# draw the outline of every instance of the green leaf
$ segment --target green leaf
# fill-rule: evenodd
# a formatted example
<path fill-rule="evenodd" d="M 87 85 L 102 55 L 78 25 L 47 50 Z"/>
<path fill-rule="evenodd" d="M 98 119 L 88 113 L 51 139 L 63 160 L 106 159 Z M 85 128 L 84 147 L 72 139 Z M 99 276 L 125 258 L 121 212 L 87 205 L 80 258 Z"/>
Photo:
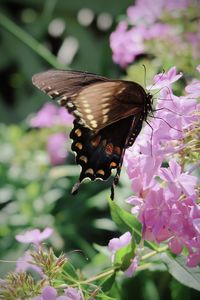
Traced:
<path fill-rule="evenodd" d="M 161 258 L 166 265 L 167 265 L 169 273 L 180 282 L 185 285 L 189 287 L 197 290 L 200 291 L 200 267 L 191 268 L 187 267 L 185 261 L 185 257 L 182 255 L 176 256 L 178 257 L 173 258 L 171 254 L 161 253 Z"/>
<path fill-rule="evenodd" d="M 120 231 L 132 231 L 136 233 L 136 235 L 140 237 L 141 239 L 141 225 L 139 221 L 130 213 L 126 211 L 122 208 L 117 205 L 116 203 L 109 199 L 109 203 L 111 211 L 111 215 L 113 220 L 118 226 Z"/>
<path fill-rule="evenodd" d="M 73 265 L 68 261 L 65 265 L 64 264 L 63 270 L 65 274 L 66 275 L 70 277 L 75 280 L 78 279 L 79 279 L 75 269 Z"/>
<path fill-rule="evenodd" d="M 99 281 L 99 285 L 101 288 L 101 290 L 105 292 L 110 291 L 110 288 L 111 290 L 113 284 L 115 281 L 116 273 L 114 273 L 110 275 L 105 278 L 102 279 L 104 280 Z"/>
<path fill-rule="evenodd" d="M 115 300 L 117 299 L 112 297 L 105 295 L 107 294 L 102 293 L 98 295 L 96 299 L 100 300 L 98 299 L 107 300 Z"/>
<path fill-rule="evenodd" d="M 156 284 L 153 279 L 149 278 L 145 280 L 143 286 L 142 292 L 143 296 L 143 299 L 154 300 L 158 300 L 160 299 L 159 294 L 159 290 Z"/>
<path fill-rule="evenodd" d="M 120 269 L 123 271 L 127 270 L 130 265 L 131 261 L 135 256 L 135 244 L 133 240 L 128 245 L 123 247 L 120 249 L 116 251 L 114 265 L 116 266 L 120 266 Z"/>

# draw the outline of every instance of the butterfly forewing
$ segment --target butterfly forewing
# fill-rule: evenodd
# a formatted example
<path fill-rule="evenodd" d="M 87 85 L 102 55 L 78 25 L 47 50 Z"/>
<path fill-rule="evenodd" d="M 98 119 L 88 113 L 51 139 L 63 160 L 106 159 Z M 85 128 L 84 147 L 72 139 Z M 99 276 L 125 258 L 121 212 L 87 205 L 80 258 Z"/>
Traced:
<path fill-rule="evenodd" d="M 138 113 L 143 109 L 143 89 L 139 90 L 138 94 L 133 93 L 134 89 L 134 83 L 126 81 L 121 81 L 119 80 L 113 81 L 110 80 L 106 82 L 99 82 L 92 84 L 85 88 L 80 90 L 80 91 L 77 95 L 73 97 L 73 102 L 75 105 L 77 110 L 87 126 L 91 129 L 95 130 L 99 130 L 109 125 L 122 119 Z"/>
<path fill-rule="evenodd" d="M 33 84 L 35 85 L 44 92 L 54 99 L 63 95 L 70 97 L 80 91 L 80 89 L 93 83 L 100 81 L 104 81 L 108 80 L 106 77 L 95 75 L 91 73 L 74 71 L 73 71 L 50 70 L 45 72 L 34 75 L 32 79 Z"/>
<path fill-rule="evenodd" d="M 33 76 L 33 83 L 40 89 L 54 99 L 60 99 L 61 104 L 65 106 L 68 110 L 71 113 L 76 117 L 82 120 L 84 125 L 93 130 L 99 130 L 121 119 L 139 113 L 144 105 L 143 101 L 145 92 L 144 89 L 135 83 L 121 80 L 110 80 L 105 77 L 98 76 L 92 73 L 65 71 L 54 71 L 52 70 Z"/>

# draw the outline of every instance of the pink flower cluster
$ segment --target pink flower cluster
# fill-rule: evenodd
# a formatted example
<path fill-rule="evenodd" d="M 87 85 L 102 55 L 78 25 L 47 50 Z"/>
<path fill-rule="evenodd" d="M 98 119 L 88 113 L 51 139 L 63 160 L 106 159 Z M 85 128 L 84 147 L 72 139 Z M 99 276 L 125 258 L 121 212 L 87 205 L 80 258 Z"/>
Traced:
<path fill-rule="evenodd" d="M 156 111 L 154 118 L 150 123 L 151 127 L 146 125 L 133 147 L 126 151 L 125 162 L 127 170 L 135 195 L 131 197 L 127 200 L 129 204 L 133 205 L 132 213 L 137 215 L 143 226 L 143 238 L 147 240 L 152 240 L 158 243 L 166 241 L 172 252 L 178 254 L 182 252 L 183 248 L 186 248 L 188 252 L 187 259 L 187 266 L 193 267 L 200 263 L 200 207 L 197 201 L 197 177 L 191 174 L 194 168 L 189 165 L 189 169 L 184 169 L 188 166 L 178 164 L 178 157 L 185 146 L 182 142 L 186 133 L 194 127 L 194 123 L 200 118 L 196 113 L 200 108 L 197 99 L 200 95 L 200 81 L 196 80 L 192 81 L 185 89 L 187 94 L 184 96 L 178 97 L 174 95 L 171 87 L 171 83 L 179 79 L 182 74 L 176 74 L 176 68 L 172 67 L 166 74 L 159 74 L 154 77 L 154 84 L 150 90 L 161 88 L 160 97 L 157 102 Z"/>
<path fill-rule="evenodd" d="M 36 296 L 31 300 L 83 300 L 83 298 L 81 292 L 75 288 L 69 287 L 64 290 L 64 294 L 63 294 L 59 296 L 56 289 L 49 285 L 43 288 L 41 295 Z M 26 244 L 30 243 L 34 244 L 35 247 L 38 247 L 41 243 L 43 241 L 47 239 L 51 236 L 53 232 L 52 228 L 47 227 L 42 232 L 38 229 L 34 229 L 26 232 L 24 234 L 20 234 L 16 235 L 16 240 L 20 242 L 20 243 L 24 243 Z M 33 263 L 33 259 L 31 255 L 29 250 L 28 250 L 24 253 L 23 257 L 19 258 L 16 265 L 16 272 L 24 272 L 28 270 L 33 270 L 38 273 L 41 277 L 45 277 L 40 267 Z"/>
<path fill-rule="evenodd" d="M 50 161 L 52 165 L 58 165 L 64 163 L 65 160 L 68 154 L 66 150 L 66 146 L 67 136 L 66 134 L 62 132 L 59 132 L 48 136 L 47 147 L 48 152 Z"/>
<path fill-rule="evenodd" d="M 173 18 L 177 18 L 182 11 L 186 10 L 191 3 L 187 0 L 172 1 L 158 0 L 154 1 L 153 6 L 151 1 L 147 0 L 137 0 L 134 5 L 129 7 L 127 11 L 127 20 L 124 20 L 119 23 L 115 31 L 110 35 L 110 44 L 113 54 L 113 61 L 123 67 L 125 67 L 134 61 L 137 56 L 148 52 L 145 42 L 157 40 L 174 40 L 174 43 L 179 41 L 178 45 L 180 45 L 180 35 L 179 28 L 173 25 L 166 24 L 164 20 L 162 23 L 162 17 L 166 14 L 170 15 Z M 198 58 L 198 50 L 199 34 L 197 29 L 197 32 L 187 33 L 187 43 L 189 42 L 193 44 L 192 50 Z M 129 28 L 131 24 L 131 28 Z"/>
<path fill-rule="evenodd" d="M 77 289 L 69 287 L 70 288 L 65 289 L 64 294 L 59 296 L 57 294 L 57 290 L 51 286 L 47 286 L 42 290 L 42 294 L 39 296 L 33 298 L 32 300 L 83 300 L 83 298 L 81 294 Z"/>
<path fill-rule="evenodd" d="M 34 244 L 35 247 L 38 247 L 41 243 L 44 240 L 48 239 L 53 233 L 53 229 L 48 227 L 41 231 L 39 229 L 35 229 L 27 231 L 23 234 L 19 234 L 15 237 L 18 242 L 28 244 Z M 42 278 L 44 275 L 40 267 L 32 263 L 33 259 L 30 254 L 30 250 L 27 250 L 21 258 L 19 258 L 16 264 L 16 272 L 24 272 L 31 269 L 38 273 Z"/>
<path fill-rule="evenodd" d="M 42 107 L 34 117 L 30 119 L 29 124 L 31 127 L 44 128 L 52 128 L 56 126 L 57 125 L 62 126 L 71 125 L 73 121 L 73 116 L 68 113 L 66 109 L 62 107 L 58 107 L 53 104 L 49 103 L 47 103 Z M 65 160 L 67 156 L 66 145 L 67 135 L 62 132 L 58 132 L 48 136 L 47 147 L 48 152 L 50 161 L 52 165 L 55 165 L 62 164 Z"/>
<path fill-rule="evenodd" d="M 58 107 L 55 105 L 50 103 L 46 103 L 37 113 L 35 116 L 30 119 L 29 124 L 32 127 L 45 128 L 49 128 L 53 127 L 57 125 L 70 125 L 73 121 L 73 116 L 69 114 L 65 108 L 63 107 Z"/>
<path fill-rule="evenodd" d="M 112 254 L 112 262 L 114 262 L 116 251 L 130 244 L 132 239 L 131 233 L 129 232 L 127 232 L 118 238 L 115 238 L 111 239 L 108 245 L 108 248 L 109 250 Z M 131 261 L 129 267 L 125 270 L 124 274 L 128 277 L 132 277 L 132 276 L 136 269 L 138 265 L 139 260 L 139 256 L 136 255 Z"/>

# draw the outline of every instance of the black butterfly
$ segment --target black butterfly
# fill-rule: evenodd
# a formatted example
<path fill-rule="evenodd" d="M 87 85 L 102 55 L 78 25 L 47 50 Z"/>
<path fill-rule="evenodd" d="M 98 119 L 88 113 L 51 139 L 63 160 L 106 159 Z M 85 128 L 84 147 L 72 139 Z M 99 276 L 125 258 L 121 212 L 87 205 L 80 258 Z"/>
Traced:
<path fill-rule="evenodd" d="M 147 120 L 148 113 L 152 111 L 152 95 L 148 93 L 137 83 L 123 80 L 114 80 L 86 72 L 51 70 L 46 72 L 34 75 L 32 80 L 34 85 L 54 99 L 58 99 L 60 105 L 66 107 L 69 113 L 73 114 L 75 118 L 74 122 L 74 126 L 69 136 L 73 139 L 71 149 L 77 153 L 76 162 L 81 165 L 82 169 L 80 175 L 79 180 L 72 189 L 72 194 L 76 193 L 83 179 L 89 177 L 92 181 L 98 178 L 106 181 L 110 177 L 112 169 L 116 169 L 116 172 L 111 190 L 111 198 L 114 199 L 114 186 L 118 184 L 122 164 L 125 150 L 132 145 L 141 130 L 143 122 Z"/>

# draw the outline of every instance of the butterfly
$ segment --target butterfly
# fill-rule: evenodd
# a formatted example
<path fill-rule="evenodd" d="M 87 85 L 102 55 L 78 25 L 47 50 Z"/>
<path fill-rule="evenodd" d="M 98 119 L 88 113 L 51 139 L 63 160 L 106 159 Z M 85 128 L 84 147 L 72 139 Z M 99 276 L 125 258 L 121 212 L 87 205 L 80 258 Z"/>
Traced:
<path fill-rule="evenodd" d="M 142 86 L 135 82 L 120 80 L 114 80 L 88 72 L 74 71 L 51 70 L 34 75 L 32 79 L 33 84 L 52 98 L 58 100 L 59 104 L 67 109 L 69 113 L 75 117 L 73 128 L 69 136 L 73 140 L 71 149 L 76 152 L 76 163 L 81 166 L 81 170 L 79 179 L 72 189 L 72 194 L 76 194 L 82 181 L 87 177 L 93 181 L 96 179 L 107 180 L 111 175 L 113 169 L 116 171 L 111 188 L 111 199 L 114 199 L 114 187 L 118 184 L 125 151 L 129 147 L 133 145 L 142 128 L 143 121 L 147 121 L 148 114 L 153 111 L 152 106 L 152 95 L 144 90 Z"/>

